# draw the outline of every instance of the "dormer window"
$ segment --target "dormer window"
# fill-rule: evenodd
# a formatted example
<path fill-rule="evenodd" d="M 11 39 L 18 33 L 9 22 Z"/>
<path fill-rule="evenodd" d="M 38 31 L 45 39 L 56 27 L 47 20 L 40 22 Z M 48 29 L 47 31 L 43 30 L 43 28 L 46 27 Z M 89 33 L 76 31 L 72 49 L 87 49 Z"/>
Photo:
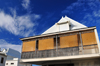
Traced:
<path fill-rule="evenodd" d="M 59 27 L 59 31 L 63 31 L 70 30 L 70 22 L 68 21 L 64 22 L 58 23 L 57 24 Z"/>

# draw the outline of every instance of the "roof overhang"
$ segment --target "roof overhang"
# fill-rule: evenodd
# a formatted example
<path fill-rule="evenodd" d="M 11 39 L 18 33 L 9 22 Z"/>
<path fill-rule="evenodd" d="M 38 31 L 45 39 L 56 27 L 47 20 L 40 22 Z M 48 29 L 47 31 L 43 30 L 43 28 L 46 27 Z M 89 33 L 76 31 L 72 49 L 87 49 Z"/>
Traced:
<path fill-rule="evenodd" d="M 69 23 L 71 21 L 65 21 L 67 22 L 57 23 L 55 24 L 59 25 Z"/>
<path fill-rule="evenodd" d="M 0 52 L 0 55 L 5 56 L 7 56 L 6 53 L 2 52 Z"/>
<path fill-rule="evenodd" d="M 36 38 L 48 36 L 53 35 L 61 34 L 65 33 L 69 33 L 74 32 L 87 30 L 96 29 L 96 27 L 91 27 L 87 28 L 84 28 L 72 30 L 65 31 L 57 32 L 52 33 L 44 34 L 39 35 L 30 37 L 21 38 L 19 39 L 23 41 L 24 40 L 26 40 Z"/>

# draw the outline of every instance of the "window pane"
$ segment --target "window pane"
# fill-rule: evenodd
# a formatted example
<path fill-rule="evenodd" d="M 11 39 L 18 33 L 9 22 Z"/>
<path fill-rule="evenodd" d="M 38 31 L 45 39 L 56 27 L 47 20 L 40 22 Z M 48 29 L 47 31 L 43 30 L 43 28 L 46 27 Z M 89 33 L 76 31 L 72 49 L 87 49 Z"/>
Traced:
<path fill-rule="evenodd" d="M 14 63 L 11 63 L 11 65 L 14 65 Z"/>
<path fill-rule="evenodd" d="M 8 63 L 5 64 L 8 65 Z"/>
<path fill-rule="evenodd" d="M 4 60 L 4 59 L 2 56 L 1 61 L 2 64 Z"/>

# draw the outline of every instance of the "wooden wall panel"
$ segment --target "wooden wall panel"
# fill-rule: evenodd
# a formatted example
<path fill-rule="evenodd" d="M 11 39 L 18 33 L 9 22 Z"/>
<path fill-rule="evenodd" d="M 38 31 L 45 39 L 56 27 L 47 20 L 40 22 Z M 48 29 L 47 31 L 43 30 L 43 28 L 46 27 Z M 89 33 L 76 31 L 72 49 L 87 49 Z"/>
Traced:
<path fill-rule="evenodd" d="M 78 36 L 76 35 L 72 35 L 68 36 L 60 37 L 60 48 L 71 47 L 79 46 L 78 45 Z"/>
<path fill-rule="evenodd" d="M 23 42 L 22 52 L 26 52 L 35 51 L 35 42 L 37 41 L 29 41 L 27 42 Z"/>
<path fill-rule="evenodd" d="M 89 33 L 83 33 L 82 35 L 82 39 L 83 45 L 88 45 L 97 44 L 96 37 L 95 38 L 95 33 L 93 32 Z"/>
<path fill-rule="evenodd" d="M 48 39 L 39 40 L 39 50 L 43 50 L 54 49 L 54 39 L 52 38 Z"/>

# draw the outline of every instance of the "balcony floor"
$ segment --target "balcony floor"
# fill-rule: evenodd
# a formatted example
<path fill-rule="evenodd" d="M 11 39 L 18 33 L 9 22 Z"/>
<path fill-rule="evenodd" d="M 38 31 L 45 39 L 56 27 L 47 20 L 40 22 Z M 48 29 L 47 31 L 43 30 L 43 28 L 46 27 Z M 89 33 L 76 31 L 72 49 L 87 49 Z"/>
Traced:
<path fill-rule="evenodd" d="M 82 55 L 68 56 L 64 56 L 56 57 L 42 58 L 35 58 L 25 59 L 21 59 L 20 62 L 30 63 L 35 64 L 41 65 L 42 64 L 46 62 L 55 61 L 59 61 L 72 60 L 85 59 L 91 59 L 96 58 L 100 58 L 100 54 L 98 53 L 96 54 L 86 54 Z"/>

